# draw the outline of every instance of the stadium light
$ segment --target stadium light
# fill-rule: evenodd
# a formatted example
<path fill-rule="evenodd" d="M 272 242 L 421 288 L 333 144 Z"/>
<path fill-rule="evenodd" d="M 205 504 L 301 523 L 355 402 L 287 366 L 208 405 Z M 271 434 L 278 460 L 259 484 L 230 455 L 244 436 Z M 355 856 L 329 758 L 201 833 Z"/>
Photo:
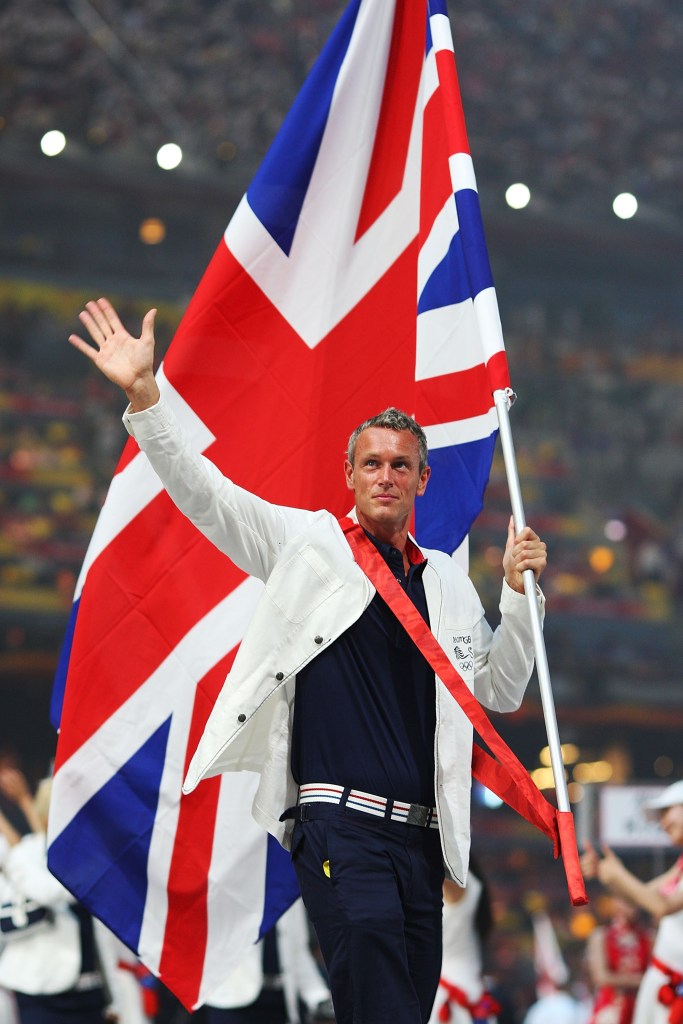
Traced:
<path fill-rule="evenodd" d="M 41 137 L 40 146 L 43 154 L 49 157 L 53 157 L 59 155 L 64 149 L 66 145 L 66 137 L 60 130 L 50 130 Z"/>
<path fill-rule="evenodd" d="M 174 143 L 166 143 L 159 148 L 156 157 L 158 165 L 161 169 L 168 170 L 175 169 L 181 162 L 183 158 L 182 148 Z"/>
<path fill-rule="evenodd" d="M 484 807 L 491 809 L 496 809 L 502 806 L 503 800 L 481 783 L 476 782 L 473 787 L 473 797 L 476 803 Z"/>
<path fill-rule="evenodd" d="M 626 524 L 622 520 L 616 519 L 611 519 L 605 523 L 604 530 L 604 535 L 607 540 L 613 542 L 620 542 L 626 539 L 628 532 Z"/>
<path fill-rule="evenodd" d="M 162 219 L 154 217 L 148 217 L 141 222 L 138 233 L 140 241 L 144 244 L 149 245 L 156 245 L 162 243 L 166 236 L 166 225 Z"/>
<path fill-rule="evenodd" d="M 509 186 L 505 194 L 506 201 L 509 206 L 514 209 L 523 209 L 529 204 L 531 196 L 528 186 L 523 183 L 519 182 Z"/>
<path fill-rule="evenodd" d="M 638 207 L 638 202 L 635 196 L 631 193 L 625 192 L 616 196 L 612 205 L 614 214 L 621 219 L 630 219 L 636 214 Z"/>

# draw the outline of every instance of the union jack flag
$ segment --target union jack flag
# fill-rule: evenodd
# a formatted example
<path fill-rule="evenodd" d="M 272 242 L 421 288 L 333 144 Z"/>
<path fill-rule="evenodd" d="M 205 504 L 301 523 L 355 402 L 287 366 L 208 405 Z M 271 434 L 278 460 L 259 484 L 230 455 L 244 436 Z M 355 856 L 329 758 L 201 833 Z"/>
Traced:
<path fill-rule="evenodd" d="M 196 446 L 241 485 L 276 503 L 347 513 L 348 501 L 342 468 L 348 433 L 359 421 L 391 404 L 412 412 L 427 429 L 433 477 L 416 516 L 419 541 L 450 551 L 457 547 L 480 509 L 498 427 L 491 392 L 508 386 L 507 366 L 460 100 L 446 0 L 351 0 L 227 228 L 187 310 L 158 375 L 160 386 Z M 54 718 L 61 721 L 50 820 L 49 864 L 53 872 L 190 1008 L 205 1003 L 246 948 L 267 930 L 297 894 L 289 856 L 253 822 L 249 812 L 257 778 L 247 772 L 208 780 L 181 798 L 183 776 L 250 616 L 261 585 L 234 567 L 178 513 L 134 442 L 128 441 L 114 477 L 83 565 L 54 693 Z"/>

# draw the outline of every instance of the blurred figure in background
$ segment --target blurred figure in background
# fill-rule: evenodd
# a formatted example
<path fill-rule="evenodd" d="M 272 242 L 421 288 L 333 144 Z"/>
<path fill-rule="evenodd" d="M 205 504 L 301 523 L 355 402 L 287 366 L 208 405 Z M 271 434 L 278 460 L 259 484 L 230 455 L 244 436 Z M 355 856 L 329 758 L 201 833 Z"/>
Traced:
<path fill-rule="evenodd" d="M 0 825 L 9 848 L 3 866 L 5 885 L 3 901 L 11 911 L 5 920 L 16 928 L 5 933 L 6 943 L 0 955 L 0 984 L 14 993 L 20 1024 L 101 1024 L 103 1019 L 118 1020 L 119 1004 L 115 954 L 111 934 L 84 909 L 49 871 L 47 865 L 46 836 L 51 780 L 41 781 L 33 801 L 25 777 L 15 769 L 2 769 L 0 773 L 0 791 L 24 811 L 28 826 L 36 829 L 23 836 L 1 816 Z"/>
<path fill-rule="evenodd" d="M 530 894 L 528 905 L 531 914 L 534 943 L 534 965 L 536 976 L 537 1001 L 529 1008 L 524 1018 L 524 1024 L 586 1024 L 587 1011 L 569 990 L 571 978 L 570 971 L 564 956 L 551 918 L 546 908 L 545 900 L 539 893 Z"/>
<path fill-rule="evenodd" d="M 13 832 L 20 838 L 0 809 L 0 909 L 4 903 L 5 895 L 5 880 L 3 872 L 3 865 L 10 849 L 10 845 L 7 836 Z M 15 1001 L 12 993 L 5 987 L 0 984 L 0 1024 L 16 1024 L 17 1020 Z M 0 958 L 5 945 L 0 928 Z"/>
<path fill-rule="evenodd" d="M 587 879 L 596 878 L 611 891 L 627 899 L 652 915 L 658 925 L 651 962 L 644 975 L 639 988 L 633 1016 L 633 1024 L 683 1024 L 683 855 L 667 871 L 646 883 L 638 879 L 608 847 L 604 846 L 602 858 L 590 843 L 586 843 L 586 850 L 582 858 L 582 870 Z M 683 847 L 683 779 L 666 788 L 660 795 L 646 804 L 646 815 L 657 820 L 674 845 Z"/>
<path fill-rule="evenodd" d="M 501 1005 L 486 988 L 483 973 L 483 957 L 484 945 L 492 928 L 493 921 L 488 889 L 480 868 L 472 857 L 465 889 L 448 879 L 443 882 L 443 955 L 440 981 L 430 1023 L 470 1024 L 475 1021 L 496 1024 Z"/>
<path fill-rule="evenodd" d="M 205 1007 L 205 1024 L 303 1024 L 334 1020 L 330 992 L 311 950 L 308 921 L 302 900 L 298 899 L 283 915 L 261 941 L 253 946 Z"/>
<path fill-rule="evenodd" d="M 159 991 L 160 987 L 157 980 L 119 939 L 112 935 L 117 961 L 117 971 L 120 1006 L 119 1024 L 150 1024 L 158 1016 L 160 1007 Z"/>
<path fill-rule="evenodd" d="M 638 909 L 630 902 L 614 895 L 611 899 L 611 911 L 608 923 L 595 928 L 588 941 L 587 951 L 588 967 L 595 993 L 589 1024 L 632 1024 L 636 993 L 649 962 L 651 947 L 651 934 L 639 920 Z"/>

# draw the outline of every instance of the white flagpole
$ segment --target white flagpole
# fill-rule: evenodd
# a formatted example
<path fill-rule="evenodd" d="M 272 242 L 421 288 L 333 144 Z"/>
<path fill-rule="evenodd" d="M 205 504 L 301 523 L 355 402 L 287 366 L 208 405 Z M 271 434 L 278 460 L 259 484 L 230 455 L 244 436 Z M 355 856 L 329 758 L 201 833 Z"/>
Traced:
<path fill-rule="evenodd" d="M 529 568 L 522 573 L 532 628 L 537 671 L 556 792 L 558 811 L 569 811 L 570 807 L 546 651 L 536 593 L 536 583 L 533 571 Z M 515 396 L 511 389 L 497 389 L 493 395 L 498 417 L 500 437 L 511 500 L 513 518 L 516 533 L 523 529 L 526 524 L 509 416 L 509 409 Z"/>

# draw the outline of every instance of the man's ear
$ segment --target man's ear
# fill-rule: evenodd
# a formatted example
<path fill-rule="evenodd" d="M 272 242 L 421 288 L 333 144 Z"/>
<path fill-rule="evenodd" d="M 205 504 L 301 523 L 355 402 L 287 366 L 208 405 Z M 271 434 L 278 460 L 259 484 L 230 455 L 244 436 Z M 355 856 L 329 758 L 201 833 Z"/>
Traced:
<path fill-rule="evenodd" d="M 344 465 L 344 469 L 347 488 L 354 491 L 353 472 L 353 466 L 351 462 L 346 458 Z"/>
<path fill-rule="evenodd" d="M 425 492 L 428 481 L 431 475 L 431 468 L 427 465 L 421 472 L 417 490 L 417 496 L 422 496 Z"/>

